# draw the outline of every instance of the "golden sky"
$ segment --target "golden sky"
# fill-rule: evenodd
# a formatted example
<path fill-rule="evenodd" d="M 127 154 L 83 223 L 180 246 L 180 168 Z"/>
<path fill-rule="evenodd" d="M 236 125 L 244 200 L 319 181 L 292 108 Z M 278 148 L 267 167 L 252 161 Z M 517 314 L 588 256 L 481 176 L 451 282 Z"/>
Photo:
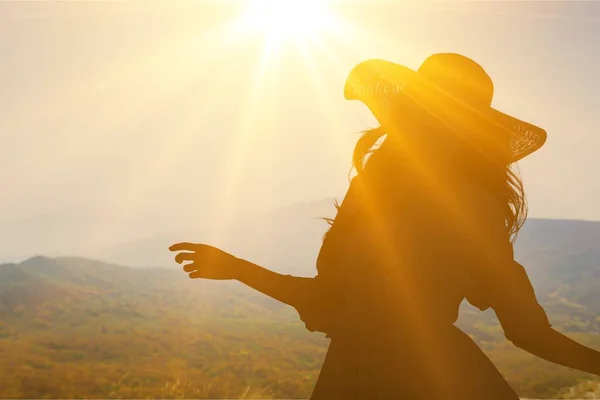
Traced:
<path fill-rule="evenodd" d="M 260 4 L 241 1 L 14 2 L 0 3 L 0 179 L 5 190 L 0 200 L 0 217 L 7 234 L 22 221 L 50 221 L 72 236 L 86 232 L 99 241 L 120 235 L 130 237 L 186 224 L 205 223 L 254 214 L 288 204 L 344 195 L 352 148 L 361 130 L 374 126 L 374 120 L 362 105 L 344 100 L 342 91 L 346 75 L 355 64 L 367 58 L 384 58 L 416 69 L 424 58 L 435 52 L 460 52 L 476 60 L 488 71 L 495 83 L 494 107 L 546 128 L 549 138 L 546 147 L 520 164 L 533 217 L 568 218 L 600 220 L 600 163 L 598 159 L 600 115 L 600 58 L 596 49 L 600 31 L 600 4 L 592 2 L 493 2 L 339 1 L 327 4 L 325 0 L 315 3 L 307 1 L 261 11 Z"/>

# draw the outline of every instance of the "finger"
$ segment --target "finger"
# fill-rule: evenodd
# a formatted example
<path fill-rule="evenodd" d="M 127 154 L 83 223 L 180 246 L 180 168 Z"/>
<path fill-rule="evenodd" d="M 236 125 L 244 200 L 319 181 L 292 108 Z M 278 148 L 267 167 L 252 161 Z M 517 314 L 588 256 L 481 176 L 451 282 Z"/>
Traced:
<path fill-rule="evenodd" d="M 183 266 L 183 269 L 184 271 L 189 273 L 195 271 L 199 269 L 198 265 L 195 263 L 191 263 Z"/>
<path fill-rule="evenodd" d="M 189 277 L 192 279 L 204 278 L 204 277 L 201 271 L 195 271 L 191 273 L 190 272 Z"/>
<path fill-rule="evenodd" d="M 189 275 L 190 279 L 196 279 L 201 278 L 200 273 L 200 271 L 195 271 L 190 274 Z"/>
<path fill-rule="evenodd" d="M 175 261 L 179 264 L 180 264 L 185 261 L 192 261 L 196 259 L 197 258 L 197 254 L 196 253 L 182 252 L 184 253 L 180 253 L 175 256 Z"/>
<path fill-rule="evenodd" d="M 173 245 L 169 247 L 170 252 L 171 251 L 193 251 L 202 246 L 202 245 L 197 244 L 188 242 L 182 242 Z"/>

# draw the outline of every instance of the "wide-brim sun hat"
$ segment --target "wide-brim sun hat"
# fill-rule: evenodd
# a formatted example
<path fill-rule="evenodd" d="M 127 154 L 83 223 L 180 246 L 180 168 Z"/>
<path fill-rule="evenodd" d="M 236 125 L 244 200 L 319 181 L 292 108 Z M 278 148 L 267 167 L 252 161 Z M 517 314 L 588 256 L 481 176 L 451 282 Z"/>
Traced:
<path fill-rule="evenodd" d="M 546 131 L 540 127 L 498 111 L 491 106 L 494 89 L 492 80 L 479 64 L 467 57 L 453 53 L 438 53 L 427 58 L 416 71 L 405 66 L 384 60 L 374 59 L 363 61 L 353 68 L 347 79 L 344 91 L 345 99 L 358 100 L 364 103 L 383 126 L 400 122 L 410 107 L 416 105 L 440 121 L 467 142 L 490 157 L 501 157 L 502 162 L 508 164 L 518 161 L 542 147 L 547 137 Z"/>

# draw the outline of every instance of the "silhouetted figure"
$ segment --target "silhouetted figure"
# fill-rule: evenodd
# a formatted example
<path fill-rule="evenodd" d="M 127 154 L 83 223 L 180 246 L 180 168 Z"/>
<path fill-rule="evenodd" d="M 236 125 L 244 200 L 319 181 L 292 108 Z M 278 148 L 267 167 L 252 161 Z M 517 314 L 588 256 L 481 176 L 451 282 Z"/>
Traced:
<path fill-rule="evenodd" d="M 522 182 L 509 166 L 543 146 L 547 135 L 542 129 L 491 109 L 493 82 L 477 63 L 458 54 L 437 54 L 428 58 L 417 71 L 382 60 L 367 60 L 354 68 L 347 79 L 345 98 L 364 101 L 382 125 L 365 133 L 357 144 L 353 159 L 357 173 L 323 242 L 317 261 L 318 275 L 312 279 L 278 274 L 206 245 L 183 243 L 172 246 L 177 262 L 192 261 L 183 268 L 192 278 L 236 279 L 272 297 L 295 307 L 309 330 L 325 332 L 332 340 L 311 399 L 517 399 L 517 395 L 477 345 L 455 325 L 460 304 L 465 298 L 480 309 L 494 309 L 509 341 L 535 355 L 565 366 L 600 375 L 600 353 L 579 344 L 553 330 L 542 307 L 538 303 L 524 268 L 514 260 L 512 243 L 527 214 Z"/>

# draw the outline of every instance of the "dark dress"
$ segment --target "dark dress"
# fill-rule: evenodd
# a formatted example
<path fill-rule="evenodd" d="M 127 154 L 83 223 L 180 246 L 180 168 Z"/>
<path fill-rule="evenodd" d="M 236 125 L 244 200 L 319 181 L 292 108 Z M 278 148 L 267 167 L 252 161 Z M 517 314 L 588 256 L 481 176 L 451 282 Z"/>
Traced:
<path fill-rule="evenodd" d="M 333 225 L 324 239 L 317 263 L 318 274 L 314 279 L 313 291 L 297 302 L 296 308 L 309 330 L 325 332 L 331 342 L 311 399 L 519 399 L 496 368 L 469 336 L 455 326 L 460 303 L 465 299 L 482 310 L 492 307 L 498 316 L 509 341 L 528 336 L 528 330 L 549 323 L 545 313 L 538 303 L 524 268 L 513 260 L 513 251 L 499 204 L 482 185 L 460 186 L 450 176 L 433 178 L 417 171 L 407 171 L 404 165 L 391 166 L 389 160 L 376 154 L 371 157 L 364 172 L 353 179 Z"/>

